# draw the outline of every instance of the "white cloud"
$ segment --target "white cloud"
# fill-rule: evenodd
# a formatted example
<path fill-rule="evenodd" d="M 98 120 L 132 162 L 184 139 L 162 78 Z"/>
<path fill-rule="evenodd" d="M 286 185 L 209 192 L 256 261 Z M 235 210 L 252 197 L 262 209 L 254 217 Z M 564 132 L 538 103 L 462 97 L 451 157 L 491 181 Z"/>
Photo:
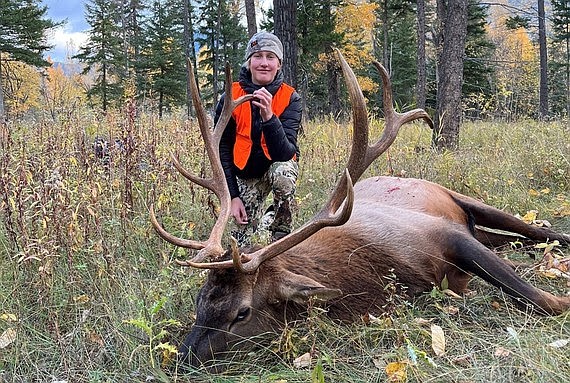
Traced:
<path fill-rule="evenodd" d="M 45 56 L 50 57 L 52 61 L 59 62 L 65 62 L 72 56 L 78 52 L 80 46 L 84 44 L 88 38 L 88 34 L 84 32 L 72 32 L 67 26 L 63 25 L 51 31 L 47 37 L 48 44 L 54 46 L 52 49 L 46 52 Z"/>

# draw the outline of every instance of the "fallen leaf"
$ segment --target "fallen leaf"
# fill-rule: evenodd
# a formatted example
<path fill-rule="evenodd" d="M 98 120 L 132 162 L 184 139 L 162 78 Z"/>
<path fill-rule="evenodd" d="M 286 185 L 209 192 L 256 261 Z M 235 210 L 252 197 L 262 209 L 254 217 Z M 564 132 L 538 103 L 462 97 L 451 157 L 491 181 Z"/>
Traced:
<path fill-rule="evenodd" d="M 425 319 L 420 317 L 416 318 L 413 321 L 419 325 L 426 325 L 431 324 L 432 320 Z"/>
<path fill-rule="evenodd" d="M 389 362 L 385 369 L 389 382 L 397 383 L 401 383 L 407 381 L 407 370 L 406 372 L 407 363 L 403 362 Z"/>
<path fill-rule="evenodd" d="M 464 356 L 455 357 L 451 362 L 457 366 L 466 367 L 470 366 L 472 363 L 472 357 L 469 355 L 462 355 Z"/>
<path fill-rule="evenodd" d="M 88 295 L 83 294 L 81 295 L 80 295 L 73 297 L 74 302 L 78 304 L 84 304 L 88 302 L 89 302 L 90 299 Z"/>
<path fill-rule="evenodd" d="M 536 219 L 538 215 L 538 211 L 536 210 L 530 210 L 521 218 L 525 223 L 530 224 Z M 535 196 L 540 194 L 536 191 L 535 190 L 533 194 L 533 189 L 528 193 Z"/>
<path fill-rule="evenodd" d="M 497 347 L 495 351 L 494 356 L 497 357 L 505 358 L 509 356 L 511 352 L 507 349 L 503 347 L 499 346 L 500 347 Z"/>
<path fill-rule="evenodd" d="M 89 331 L 87 335 L 87 339 L 92 343 L 96 344 L 100 346 L 104 346 L 104 341 L 101 335 L 93 331 Z"/>
<path fill-rule="evenodd" d="M 438 325 L 432 324 L 431 327 L 432 344 L 432 348 L 436 355 L 437 356 L 442 356 L 445 352 L 445 346 L 446 344 L 445 335 L 442 328 Z"/>
<path fill-rule="evenodd" d="M 294 367 L 298 368 L 302 368 L 309 367 L 311 364 L 311 354 L 307 352 L 307 353 L 304 354 L 296 358 L 293 362 Z"/>
<path fill-rule="evenodd" d="M 449 289 L 444 289 L 442 292 L 447 295 L 453 298 L 458 299 L 462 299 L 462 297 L 460 295 Z"/>
<path fill-rule="evenodd" d="M 492 308 L 499 311 L 501 310 L 501 306 L 499 302 L 495 301 L 491 302 L 491 304 Z"/>
<path fill-rule="evenodd" d="M 14 328 L 7 328 L 0 336 L 0 349 L 4 349 L 5 348 L 15 341 L 17 332 Z"/>
<path fill-rule="evenodd" d="M 544 254 L 544 256 L 537 270 L 537 273 L 543 276 L 550 278 L 565 278 L 570 279 L 570 257 L 564 257 L 564 258 L 557 256 L 550 252 Z"/>
<path fill-rule="evenodd" d="M 5 313 L 0 315 L 0 319 L 7 322 L 17 322 L 17 316 L 14 314 L 9 313 Z"/>
<path fill-rule="evenodd" d="M 560 339 L 558 340 L 557 340 L 548 344 L 548 346 L 555 348 L 562 348 L 566 346 L 570 343 L 570 339 Z"/>
<path fill-rule="evenodd" d="M 447 306 L 443 308 L 443 310 L 444 312 L 450 315 L 455 315 L 459 313 L 459 308 L 455 306 Z"/>

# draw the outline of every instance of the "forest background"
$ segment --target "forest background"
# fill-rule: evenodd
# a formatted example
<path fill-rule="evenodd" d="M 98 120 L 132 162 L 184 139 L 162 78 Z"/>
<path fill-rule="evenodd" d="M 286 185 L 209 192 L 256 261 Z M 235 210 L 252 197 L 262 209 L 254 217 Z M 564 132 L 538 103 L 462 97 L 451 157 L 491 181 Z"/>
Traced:
<path fill-rule="evenodd" d="M 10 33 L 5 32 L 7 44 L 3 44 L 1 61 L 5 113 L 9 117 L 19 117 L 45 111 L 55 118 L 82 104 L 104 111 L 124 104 L 125 99 L 134 98 L 141 110 L 163 114 L 184 106 L 190 111 L 188 92 L 187 59 L 195 65 L 203 100 L 212 108 L 221 95 L 224 63 L 231 62 L 235 74 L 243 61 L 243 54 L 248 37 L 258 29 L 276 30 L 286 48 L 284 67 L 286 78 L 303 95 L 306 119 L 327 115 L 337 115 L 348 108 L 339 87 L 340 81 L 331 49 L 339 48 L 359 75 L 360 83 L 374 113 L 379 114 L 381 92 L 377 75 L 369 62 L 377 59 L 387 67 L 394 85 L 396 103 L 401 110 L 418 106 L 432 111 L 436 119 L 443 114 L 438 105 L 438 88 L 444 88 L 442 68 L 449 60 L 442 56 L 445 49 L 444 23 L 456 29 L 446 32 L 449 37 L 465 33 L 464 51 L 460 51 L 461 71 L 455 76 L 461 79 L 459 116 L 471 119 L 498 119 L 510 121 L 522 118 L 555 118 L 569 116 L 570 7 L 567 1 L 538 2 L 502 1 L 491 3 L 474 0 L 465 1 L 465 10 L 458 12 L 444 2 L 399 0 L 391 1 L 275 1 L 275 6 L 262 9 L 258 3 L 248 12 L 242 1 L 192 1 L 172 0 L 150 1 L 139 0 L 121 1 L 90 0 L 86 4 L 85 16 L 90 26 L 88 42 L 78 48 L 71 45 L 67 61 L 36 70 L 40 61 L 27 60 L 10 49 Z M 465 19 L 458 24 L 445 19 L 465 11 Z M 35 18 L 27 18 L 27 23 L 46 21 L 41 13 Z M 31 49 L 42 54 L 42 45 Z"/>

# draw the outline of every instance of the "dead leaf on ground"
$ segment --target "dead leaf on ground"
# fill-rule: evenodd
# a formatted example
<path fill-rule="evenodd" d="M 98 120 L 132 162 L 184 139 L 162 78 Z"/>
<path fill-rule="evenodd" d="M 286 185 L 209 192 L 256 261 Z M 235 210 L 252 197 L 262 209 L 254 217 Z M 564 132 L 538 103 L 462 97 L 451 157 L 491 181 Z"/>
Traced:
<path fill-rule="evenodd" d="M 430 319 L 430 320 L 419 317 L 414 319 L 414 322 L 419 325 L 427 325 L 432 323 L 433 319 Z"/>
<path fill-rule="evenodd" d="M 551 252 L 546 252 L 537 270 L 539 274 L 549 278 L 565 278 L 570 279 L 570 257 L 561 257 L 557 256 Z"/>
<path fill-rule="evenodd" d="M 310 366 L 311 364 L 311 354 L 307 352 L 307 353 L 304 354 L 296 358 L 293 362 L 294 367 L 299 368 L 305 368 Z"/>
<path fill-rule="evenodd" d="M 16 314 L 8 313 L 4 313 L 0 315 L 0 320 L 2 320 L 8 322 L 17 322 L 17 318 Z"/>
<path fill-rule="evenodd" d="M 447 289 L 445 289 L 442 291 L 444 294 L 456 299 L 462 299 L 462 297 L 458 294 L 453 291 L 454 290 Z"/>
<path fill-rule="evenodd" d="M 388 377 L 388 381 L 394 383 L 401 383 L 406 382 L 407 378 L 407 372 L 406 370 L 407 366 L 407 362 L 391 362 L 386 366 L 385 370 Z"/>
<path fill-rule="evenodd" d="M 15 329 L 13 328 L 7 328 L 0 336 L 0 349 L 4 349 L 5 348 L 15 341 L 17 333 Z"/>
<path fill-rule="evenodd" d="M 444 312 L 450 315 L 455 315 L 459 313 L 459 308 L 455 306 L 447 306 L 443 308 L 443 310 Z"/>
<path fill-rule="evenodd" d="M 498 358 L 505 358 L 511 355 L 511 351 L 501 346 L 498 346 L 495 351 L 494 356 Z"/>
<path fill-rule="evenodd" d="M 548 346 L 555 348 L 562 348 L 566 346 L 570 343 L 570 339 L 560 339 L 558 340 L 557 340 L 548 344 Z"/>
<path fill-rule="evenodd" d="M 472 357 L 469 355 L 462 355 L 464 356 L 459 356 L 454 358 L 451 362 L 455 365 L 462 367 L 467 367 L 471 365 L 472 363 Z"/>
<path fill-rule="evenodd" d="M 442 328 L 438 325 L 432 324 L 431 327 L 432 344 L 432 348 L 436 356 L 441 356 L 445 354 L 445 348 L 446 344 L 445 335 Z"/>

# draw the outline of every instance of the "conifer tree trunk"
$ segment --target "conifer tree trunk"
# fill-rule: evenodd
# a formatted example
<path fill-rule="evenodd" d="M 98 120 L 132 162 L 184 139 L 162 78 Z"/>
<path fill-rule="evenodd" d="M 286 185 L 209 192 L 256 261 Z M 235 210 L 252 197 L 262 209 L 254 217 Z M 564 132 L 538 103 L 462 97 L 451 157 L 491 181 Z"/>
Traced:
<path fill-rule="evenodd" d="M 190 11 L 190 7 L 189 0 L 184 0 L 184 37 L 186 65 L 186 98 L 187 116 L 190 117 L 192 113 L 192 105 L 190 76 L 188 72 L 191 70 L 190 65 L 190 61 L 192 64 L 192 68 L 194 68 L 194 75 L 197 79 L 196 60 L 194 49 L 193 24 L 192 15 Z"/>
<path fill-rule="evenodd" d="M 245 2 L 246 17 L 247 21 L 248 36 L 251 37 L 257 32 L 256 9 L 255 11 L 255 0 L 244 0 Z"/>
<path fill-rule="evenodd" d="M 539 46 L 540 72 L 539 95 L 539 118 L 543 119 L 548 116 L 548 77 L 547 54 L 546 36 L 545 13 L 545 5 L 544 0 L 538 0 L 538 4 Z"/>
<path fill-rule="evenodd" d="M 2 74 L 2 52 L 0 52 L 0 125 L 4 123 L 5 121 L 5 116 L 4 97 L 3 89 Z"/>
<path fill-rule="evenodd" d="M 437 148 L 455 149 L 458 147 L 459 131 L 462 116 L 461 99 L 463 76 L 463 63 L 467 30 L 467 14 L 468 0 L 437 0 L 437 13 L 439 21 L 438 52 L 437 68 L 438 76 L 438 84 L 436 100 L 436 110 L 434 136 L 434 142 Z"/>
<path fill-rule="evenodd" d="M 417 0 L 417 70 L 416 93 L 416 107 L 424 109 L 426 101 L 426 56 L 425 52 L 426 34 L 426 23 L 425 4 L 425 0 Z"/>
<path fill-rule="evenodd" d="M 283 58 L 282 69 L 285 82 L 295 87 L 297 86 L 297 55 L 296 20 L 297 0 L 273 0 L 274 10 L 274 30 L 275 34 L 281 41 L 283 45 Z"/>

